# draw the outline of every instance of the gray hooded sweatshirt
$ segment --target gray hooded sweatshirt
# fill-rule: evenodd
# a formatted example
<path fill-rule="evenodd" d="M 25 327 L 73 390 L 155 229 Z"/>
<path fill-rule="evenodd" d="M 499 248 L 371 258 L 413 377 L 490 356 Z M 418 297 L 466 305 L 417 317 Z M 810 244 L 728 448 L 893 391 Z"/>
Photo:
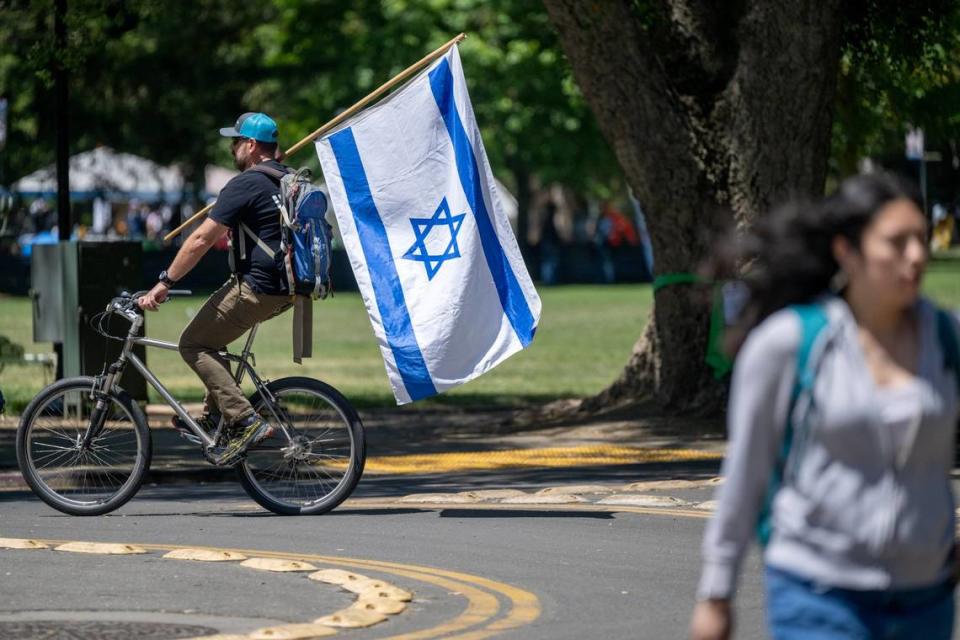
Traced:
<path fill-rule="evenodd" d="M 950 482 L 958 408 L 957 382 L 954 373 L 944 366 L 944 353 L 938 339 L 935 307 L 923 298 L 917 303 L 920 349 L 917 377 L 907 384 L 880 388 L 871 376 L 858 339 L 858 327 L 846 302 L 833 296 L 823 300 L 830 323 L 819 335 L 809 356 L 819 364 L 810 402 L 797 401 L 793 414 L 795 426 L 806 416 L 806 426 L 797 432 L 781 486 L 771 506 L 773 532 L 764 551 L 764 563 L 828 587 L 868 590 L 901 589 L 931 586 L 948 578 L 954 535 L 954 502 Z M 728 413 L 729 441 L 716 513 L 708 525 L 703 542 L 703 565 L 697 598 L 732 598 L 742 557 L 755 532 L 776 458 L 782 443 L 796 371 L 801 327 L 797 314 L 786 308 L 770 316 L 750 334 L 735 363 Z"/>

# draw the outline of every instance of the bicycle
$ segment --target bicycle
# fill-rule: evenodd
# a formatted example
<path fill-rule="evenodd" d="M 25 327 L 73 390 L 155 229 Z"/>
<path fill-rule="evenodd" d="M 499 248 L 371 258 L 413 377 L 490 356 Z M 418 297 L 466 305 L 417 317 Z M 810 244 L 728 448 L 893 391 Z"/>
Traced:
<path fill-rule="evenodd" d="M 31 490 L 51 507 L 70 515 L 101 515 L 119 508 L 136 494 L 150 465 L 152 451 L 151 430 L 141 407 L 117 384 L 127 365 L 132 365 L 169 405 L 191 433 L 181 434 L 200 446 L 203 456 L 211 462 L 210 451 L 227 440 L 227 429 L 223 419 L 210 432 L 201 427 L 131 349 L 136 345 L 177 351 L 177 344 L 139 336 L 144 319 L 136 300 L 146 292 L 124 293 L 110 301 L 104 312 L 95 316 L 101 335 L 124 342 L 118 358 L 99 375 L 65 378 L 44 388 L 26 407 L 17 430 L 16 446 L 19 468 Z M 260 505 L 275 513 L 285 515 L 323 514 L 335 508 L 352 493 L 362 474 L 365 461 L 365 436 L 359 416 L 344 396 L 328 384 L 306 377 L 289 377 L 271 381 L 262 379 L 254 369 L 256 360 L 251 350 L 258 324 L 249 329 L 242 354 L 219 353 L 237 368 L 233 376 L 238 385 L 248 373 L 256 389 L 249 399 L 255 410 L 275 427 L 274 435 L 247 450 L 235 467 L 244 490 Z M 114 314 L 131 322 L 126 337 L 110 335 L 102 326 Z M 172 290 L 169 296 L 190 295 L 190 291 Z"/>

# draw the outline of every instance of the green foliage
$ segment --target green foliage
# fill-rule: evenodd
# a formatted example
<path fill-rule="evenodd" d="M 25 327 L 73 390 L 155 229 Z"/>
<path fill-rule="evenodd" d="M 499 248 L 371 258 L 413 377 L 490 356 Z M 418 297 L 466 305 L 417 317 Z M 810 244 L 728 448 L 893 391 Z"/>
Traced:
<path fill-rule="evenodd" d="M 512 183 L 532 175 L 584 189 L 603 189 L 620 172 L 576 86 L 541 4 L 522 0 L 432 0 L 426 3 L 403 0 L 277 0 L 255 3 L 220 0 L 70 0 L 68 15 L 69 44 L 65 52 L 54 49 L 51 0 L 40 2 L 0 3 L 0 94 L 11 98 L 8 147 L 0 156 L 0 175 L 11 180 L 53 161 L 54 131 L 52 68 L 61 60 L 71 75 L 71 149 L 74 153 L 102 143 L 165 163 L 184 162 L 188 173 L 199 181 L 203 166 L 212 160 L 229 165 L 229 155 L 215 131 L 245 110 L 265 110 L 281 122 L 281 144 L 288 147 L 413 62 L 463 30 L 470 36 L 461 46 L 471 96 L 494 168 Z M 306 150 L 291 162 L 317 165 L 313 154 Z"/>
<path fill-rule="evenodd" d="M 104 143 L 123 151 L 144 155 L 162 163 L 183 162 L 188 174 L 197 179 L 217 148 L 216 128 L 235 118 L 244 95 L 261 71 L 258 63 L 263 55 L 250 35 L 254 27 L 270 17 L 271 9 L 258 3 L 239 3 L 222 0 L 141 0 L 133 3 L 120 0 L 71 0 L 67 13 L 68 47 L 59 52 L 53 44 L 52 0 L 30 3 L 14 3 L 0 10 L 0 41 L 11 44 L 0 57 L 0 94 L 10 96 L 9 141 L 0 161 L 3 175 L 12 179 L 53 161 L 55 115 L 52 97 L 52 68 L 61 60 L 69 74 L 71 151 L 78 152 Z"/>
<path fill-rule="evenodd" d="M 924 128 L 929 147 L 944 147 L 960 139 L 960 38 L 960 4 L 953 0 L 859 0 L 846 4 L 845 47 L 841 61 L 833 136 L 831 168 L 839 177 L 855 172 L 858 158 L 867 157 L 902 156 L 907 123 Z"/>
<path fill-rule="evenodd" d="M 577 88 L 541 5 L 514 0 L 434 0 L 426 3 L 403 0 L 365 0 L 349 3 L 335 1 L 277 0 L 278 19 L 259 28 L 256 35 L 267 53 L 265 60 L 268 78 L 252 88 L 251 93 L 286 124 L 286 137 L 295 141 L 461 31 L 469 35 L 461 45 L 462 58 L 474 108 L 494 167 L 523 174 L 537 174 L 544 181 L 559 181 L 585 190 L 618 174 L 614 158 L 598 132 L 590 112 Z"/>

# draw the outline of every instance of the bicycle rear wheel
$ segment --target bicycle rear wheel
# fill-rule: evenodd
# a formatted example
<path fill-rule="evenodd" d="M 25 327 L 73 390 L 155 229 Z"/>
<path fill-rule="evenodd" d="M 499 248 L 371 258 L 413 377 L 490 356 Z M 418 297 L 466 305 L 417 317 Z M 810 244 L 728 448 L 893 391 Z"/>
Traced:
<path fill-rule="evenodd" d="M 258 393 L 251 397 L 251 403 L 260 415 L 277 427 L 273 436 L 248 450 L 244 459 L 237 467 L 243 487 L 253 499 L 268 510 L 285 515 L 322 514 L 336 507 L 351 494 L 362 474 L 365 460 L 365 437 L 359 416 L 346 399 L 333 387 L 312 378 L 292 377 L 273 381 L 266 386 L 276 399 L 276 409 L 282 424 L 278 425 L 265 400 Z"/>
<path fill-rule="evenodd" d="M 61 380 L 45 389 L 26 407 L 17 432 L 16 445 L 18 464 L 25 480 L 37 496 L 57 510 L 73 515 L 100 515 L 118 509 L 136 493 L 149 466 L 151 455 L 151 439 L 146 420 L 141 410 L 125 392 L 119 390 L 105 395 L 106 411 L 101 430 L 86 448 L 82 444 L 98 401 L 91 396 L 96 381 L 89 376 Z"/>

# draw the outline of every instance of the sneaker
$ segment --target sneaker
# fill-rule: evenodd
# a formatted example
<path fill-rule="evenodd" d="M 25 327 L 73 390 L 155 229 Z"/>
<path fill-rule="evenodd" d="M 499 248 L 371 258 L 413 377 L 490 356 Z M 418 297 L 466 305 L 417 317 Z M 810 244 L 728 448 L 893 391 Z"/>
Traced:
<path fill-rule="evenodd" d="M 231 465 L 238 461 L 249 447 L 259 443 L 273 435 L 274 431 L 273 427 L 258 416 L 252 416 L 232 426 L 231 438 L 222 450 L 214 452 L 212 458 L 216 465 Z"/>

